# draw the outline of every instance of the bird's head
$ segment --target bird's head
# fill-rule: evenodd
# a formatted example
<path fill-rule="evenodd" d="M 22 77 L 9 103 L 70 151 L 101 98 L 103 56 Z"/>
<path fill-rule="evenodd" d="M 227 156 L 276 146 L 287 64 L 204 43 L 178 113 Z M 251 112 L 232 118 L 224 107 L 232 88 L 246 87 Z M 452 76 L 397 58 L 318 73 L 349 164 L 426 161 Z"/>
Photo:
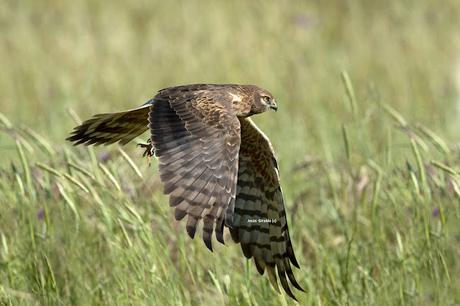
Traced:
<path fill-rule="evenodd" d="M 255 93 L 253 102 L 252 111 L 254 114 L 261 113 L 266 111 L 271 110 L 277 111 L 278 107 L 276 102 L 272 94 L 266 90 L 262 89 L 260 89 Z"/>
<path fill-rule="evenodd" d="M 278 107 L 276 102 L 272 94 L 268 91 L 257 86 L 253 85 L 247 85 L 243 87 L 244 91 L 244 98 L 238 101 L 234 100 L 234 104 L 240 104 L 236 107 L 242 110 L 241 115 L 245 117 L 250 116 L 255 114 L 259 114 L 269 110 L 277 111 Z"/>

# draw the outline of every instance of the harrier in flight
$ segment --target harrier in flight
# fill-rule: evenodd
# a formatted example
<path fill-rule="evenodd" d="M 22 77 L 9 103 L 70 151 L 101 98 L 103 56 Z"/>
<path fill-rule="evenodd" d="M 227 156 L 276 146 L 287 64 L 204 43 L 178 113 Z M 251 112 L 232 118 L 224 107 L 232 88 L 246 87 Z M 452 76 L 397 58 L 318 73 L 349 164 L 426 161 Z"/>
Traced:
<path fill-rule="evenodd" d="M 160 177 L 164 185 L 164 192 L 169 195 L 169 205 L 175 208 L 175 219 L 180 220 L 187 216 L 186 229 L 190 237 L 194 237 L 199 221 L 203 223 L 202 237 L 206 246 L 212 251 L 211 237 L 214 231 L 217 240 L 224 244 L 223 229 L 227 226 L 234 241 L 241 244 L 242 251 L 247 258 L 253 258 L 258 271 L 261 275 L 266 271 L 273 286 L 279 293 L 277 275 L 287 295 L 295 299 L 288 281 L 296 288 L 303 291 L 294 276 L 291 265 L 299 268 L 290 239 L 276 158 L 270 141 L 248 117 L 270 110 L 277 110 L 277 105 L 271 93 L 255 85 L 211 84 L 194 84 L 161 89 L 151 100 L 138 108 L 123 112 L 99 114 L 77 126 L 68 140 L 76 144 L 95 145 L 116 143 L 125 144 L 149 129 L 151 136 L 145 152 L 150 156 L 154 155 L 158 158 Z"/>

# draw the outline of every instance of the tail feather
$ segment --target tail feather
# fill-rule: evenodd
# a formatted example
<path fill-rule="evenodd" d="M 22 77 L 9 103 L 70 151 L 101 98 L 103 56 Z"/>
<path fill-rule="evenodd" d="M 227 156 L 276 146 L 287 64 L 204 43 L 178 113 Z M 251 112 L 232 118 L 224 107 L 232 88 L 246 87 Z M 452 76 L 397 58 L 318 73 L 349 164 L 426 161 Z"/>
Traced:
<path fill-rule="evenodd" d="M 148 115 L 151 104 L 145 104 L 138 108 L 122 112 L 100 114 L 96 115 L 92 118 L 85 121 L 80 125 L 74 128 L 73 132 L 71 134 L 66 140 L 73 142 L 76 145 L 81 144 L 90 145 L 111 144 L 117 142 L 123 145 L 127 143 L 144 132 L 148 129 Z"/>

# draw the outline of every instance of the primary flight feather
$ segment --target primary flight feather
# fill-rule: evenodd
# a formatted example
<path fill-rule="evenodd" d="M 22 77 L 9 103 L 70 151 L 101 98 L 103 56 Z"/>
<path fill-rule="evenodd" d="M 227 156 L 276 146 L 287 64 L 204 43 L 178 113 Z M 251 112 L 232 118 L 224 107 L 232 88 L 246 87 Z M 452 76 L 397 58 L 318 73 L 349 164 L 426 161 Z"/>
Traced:
<path fill-rule="evenodd" d="M 304 291 L 294 277 L 291 264 L 299 268 L 290 240 L 277 164 L 270 141 L 248 117 L 272 109 L 277 111 L 277 105 L 271 93 L 255 85 L 215 84 L 193 84 L 162 89 L 149 101 L 138 108 L 123 112 L 96 115 L 75 128 L 68 140 L 77 144 L 109 144 L 117 142 L 125 144 L 149 129 L 151 135 L 146 153 L 158 157 L 160 177 L 164 185 L 164 192 L 169 195 L 169 205 L 175 208 L 175 219 L 180 220 L 187 217 L 186 229 L 190 237 L 194 238 L 199 221 L 203 223 L 202 237 L 206 246 L 212 251 L 212 238 L 213 232 L 219 242 L 224 243 L 223 230 L 228 227 L 233 240 L 241 245 L 244 255 L 248 258 L 253 258 L 258 271 L 262 275 L 266 269 L 273 287 L 278 290 L 277 275 L 286 294 L 295 299 L 288 281 L 297 289 Z"/>

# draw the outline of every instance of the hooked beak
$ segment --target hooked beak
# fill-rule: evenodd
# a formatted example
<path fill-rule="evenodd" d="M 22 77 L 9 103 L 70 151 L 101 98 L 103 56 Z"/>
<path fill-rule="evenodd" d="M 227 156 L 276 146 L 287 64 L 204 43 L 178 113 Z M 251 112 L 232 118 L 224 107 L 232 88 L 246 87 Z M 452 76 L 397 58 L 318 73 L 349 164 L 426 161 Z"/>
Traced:
<path fill-rule="evenodd" d="M 273 98 L 269 104 L 268 103 L 269 108 L 275 111 L 275 113 L 278 109 L 278 107 L 276 102 Z"/>

